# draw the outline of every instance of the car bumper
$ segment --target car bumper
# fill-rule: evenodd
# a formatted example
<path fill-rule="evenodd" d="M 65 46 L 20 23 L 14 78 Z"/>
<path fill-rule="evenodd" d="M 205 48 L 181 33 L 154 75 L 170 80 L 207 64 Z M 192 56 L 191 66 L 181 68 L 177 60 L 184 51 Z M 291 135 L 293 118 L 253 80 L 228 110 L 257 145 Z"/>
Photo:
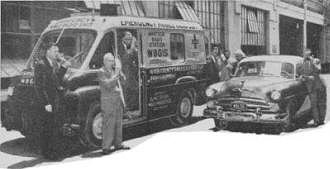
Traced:
<path fill-rule="evenodd" d="M 238 112 L 228 111 L 209 109 L 205 109 L 203 113 L 203 117 L 208 118 L 213 118 L 230 122 L 244 122 L 261 123 L 280 124 L 284 123 L 284 122 L 283 118 L 280 118 L 280 114 L 276 113 L 267 113 L 267 114 L 248 112 Z"/>

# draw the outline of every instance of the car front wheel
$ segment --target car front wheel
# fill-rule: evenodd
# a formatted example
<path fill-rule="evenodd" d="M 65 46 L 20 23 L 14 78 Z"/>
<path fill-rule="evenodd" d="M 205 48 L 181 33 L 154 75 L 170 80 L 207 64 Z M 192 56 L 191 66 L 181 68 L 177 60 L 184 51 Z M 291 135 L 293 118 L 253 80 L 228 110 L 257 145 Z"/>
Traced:
<path fill-rule="evenodd" d="M 295 130 L 294 116 L 295 110 L 295 106 L 294 108 L 295 104 L 293 100 L 289 101 L 285 108 L 285 111 L 287 115 L 286 116 L 284 120 L 284 124 L 282 126 L 282 131 L 285 132 L 291 132 Z"/>
<path fill-rule="evenodd" d="M 216 119 L 214 119 L 214 122 L 216 131 L 223 130 L 227 128 L 228 126 L 228 122 L 224 120 Z"/>

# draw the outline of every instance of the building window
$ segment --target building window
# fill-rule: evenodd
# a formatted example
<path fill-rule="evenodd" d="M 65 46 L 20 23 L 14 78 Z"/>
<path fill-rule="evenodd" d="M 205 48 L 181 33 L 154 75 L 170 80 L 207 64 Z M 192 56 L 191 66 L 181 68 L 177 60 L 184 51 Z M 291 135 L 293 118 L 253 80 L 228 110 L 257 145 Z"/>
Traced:
<path fill-rule="evenodd" d="M 22 6 L 20 6 L 19 11 L 19 18 L 18 23 L 19 29 L 21 32 L 25 32 L 27 31 L 28 33 L 31 28 L 30 25 L 30 21 L 31 11 L 30 7 Z"/>
<path fill-rule="evenodd" d="M 171 33 L 170 36 L 170 48 L 171 60 L 180 61 L 184 61 L 185 57 L 185 52 L 184 39 L 184 35 L 179 33 Z"/>
<path fill-rule="evenodd" d="M 220 44 L 224 45 L 224 34 L 223 30 L 224 23 L 223 25 L 224 15 L 224 3 L 226 2 L 220 1 L 212 1 L 197 0 L 194 4 L 194 8 L 202 26 L 207 30 L 209 31 L 209 38 L 211 45 Z"/>
<path fill-rule="evenodd" d="M 247 12 L 248 17 L 247 18 L 248 25 L 247 23 L 248 28 L 248 32 L 251 33 L 257 33 L 259 32 L 259 28 L 257 19 L 255 11 L 249 10 Z"/>
<path fill-rule="evenodd" d="M 6 5 L 2 4 L 1 7 L 1 25 L 2 27 L 1 32 L 18 32 L 18 24 L 19 10 L 19 6 L 15 4 L 10 4 Z"/>
<path fill-rule="evenodd" d="M 266 54 L 266 13 L 265 11 L 254 8 L 243 6 L 242 5 L 241 12 L 241 43 L 243 51 L 248 55 L 255 55 Z"/>
<path fill-rule="evenodd" d="M 158 9 L 159 13 L 159 17 L 162 18 L 167 18 L 182 19 L 182 18 L 177 8 L 176 9 L 175 1 L 159 1 L 159 7 L 158 5 L 159 11 Z"/>

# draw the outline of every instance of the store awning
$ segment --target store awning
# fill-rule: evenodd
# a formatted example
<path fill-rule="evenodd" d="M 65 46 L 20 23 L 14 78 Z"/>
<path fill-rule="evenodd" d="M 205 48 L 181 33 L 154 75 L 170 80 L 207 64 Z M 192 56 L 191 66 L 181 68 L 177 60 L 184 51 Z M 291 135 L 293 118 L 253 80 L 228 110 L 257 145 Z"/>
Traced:
<path fill-rule="evenodd" d="M 144 14 L 142 3 L 138 1 L 134 1 L 118 0 L 106 0 L 98 1 L 84 0 L 85 4 L 88 9 L 100 10 L 101 3 L 102 4 L 116 4 L 120 6 L 121 8 L 121 13 L 122 15 L 133 16 L 138 16 L 143 17 L 145 16 L 145 12 Z"/>
<path fill-rule="evenodd" d="M 248 11 L 248 22 L 249 32 L 253 33 L 257 33 L 259 32 L 257 18 L 255 13 L 253 12 L 255 11 L 249 11 L 248 9 L 247 13 Z"/>
<path fill-rule="evenodd" d="M 196 14 L 193 8 L 186 3 L 184 2 L 179 1 L 175 3 L 176 6 L 181 15 L 183 20 L 199 22 L 199 19 Z"/>

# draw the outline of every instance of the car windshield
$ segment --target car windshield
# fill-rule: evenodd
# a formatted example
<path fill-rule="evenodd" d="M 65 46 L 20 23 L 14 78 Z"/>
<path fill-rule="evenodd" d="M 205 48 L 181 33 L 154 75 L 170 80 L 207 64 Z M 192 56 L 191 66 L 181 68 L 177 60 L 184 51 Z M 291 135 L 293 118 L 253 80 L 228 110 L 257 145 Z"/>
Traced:
<path fill-rule="evenodd" d="M 71 63 L 71 68 L 79 69 L 83 63 L 96 37 L 96 32 L 91 30 L 69 29 L 59 30 L 51 31 L 43 35 L 39 40 L 34 49 L 28 64 L 27 63 L 27 68 L 32 68 L 34 59 L 44 57 L 46 53 L 47 49 L 51 44 L 55 44 L 59 48 L 59 52 L 63 54 L 65 59 Z"/>
<path fill-rule="evenodd" d="M 242 62 L 239 66 L 236 73 L 236 77 L 253 76 L 279 76 L 291 79 L 294 77 L 294 66 L 290 63 L 283 62 L 263 61 L 251 61 L 249 62 Z"/>

